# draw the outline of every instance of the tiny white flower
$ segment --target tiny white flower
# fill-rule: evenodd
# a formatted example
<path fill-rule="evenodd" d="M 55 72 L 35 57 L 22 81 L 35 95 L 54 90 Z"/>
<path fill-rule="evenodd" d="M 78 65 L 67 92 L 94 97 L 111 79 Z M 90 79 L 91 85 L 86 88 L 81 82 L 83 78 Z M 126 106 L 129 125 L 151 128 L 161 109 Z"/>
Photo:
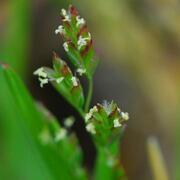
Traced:
<path fill-rule="evenodd" d="M 71 79 L 73 84 L 73 86 L 76 86 L 74 87 L 78 86 L 78 82 L 76 77 L 74 75 Z"/>
<path fill-rule="evenodd" d="M 66 15 L 63 20 L 65 22 L 70 22 L 71 20 L 70 16 L 68 15 Z"/>
<path fill-rule="evenodd" d="M 65 31 L 63 26 L 61 25 L 55 30 L 55 34 L 59 34 L 57 33 L 63 34 Z"/>
<path fill-rule="evenodd" d="M 80 49 L 84 46 L 86 45 L 86 41 L 85 38 L 84 38 L 81 36 L 80 36 L 77 43 L 78 45 L 78 49 Z"/>
<path fill-rule="evenodd" d="M 114 127 L 117 128 L 122 126 L 122 124 L 120 124 L 119 119 L 116 119 L 112 122 L 114 123 Z"/>
<path fill-rule="evenodd" d="M 88 33 L 89 39 L 91 39 L 91 35 L 89 31 Z"/>
<path fill-rule="evenodd" d="M 46 145 L 52 142 L 52 138 L 48 130 L 49 129 L 43 129 L 43 131 L 39 134 L 39 138 L 42 144 L 45 145 Z"/>
<path fill-rule="evenodd" d="M 55 137 L 54 141 L 55 139 L 55 142 L 58 142 L 63 139 L 67 136 L 67 130 L 63 128 L 62 128 L 56 133 Z"/>
<path fill-rule="evenodd" d="M 61 9 L 61 12 L 63 16 L 66 16 L 67 15 L 67 11 L 65 9 Z"/>
<path fill-rule="evenodd" d="M 85 116 L 85 120 L 86 124 L 88 121 L 92 116 L 92 114 L 91 113 L 87 113 Z"/>
<path fill-rule="evenodd" d="M 48 79 L 47 78 L 43 78 L 45 79 L 39 77 L 40 85 L 41 88 L 43 88 L 44 84 L 47 84 L 48 83 Z"/>
<path fill-rule="evenodd" d="M 81 77 L 85 72 L 86 74 L 86 69 L 79 68 L 78 67 L 77 72 Z"/>
<path fill-rule="evenodd" d="M 94 106 L 94 107 L 90 109 L 90 113 L 93 114 L 93 113 L 98 111 L 97 106 Z"/>
<path fill-rule="evenodd" d="M 110 103 L 105 100 L 104 99 L 103 104 L 104 109 L 109 116 L 112 111 L 112 103 Z"/>
<path fill-rule="evenodd" d="M 68 43 L 66 42 L 64 42 L 63 46 L 65 51 L 68 52 L 69 50 Z"/>
<path fill-rule="evenodd" d="M 76 24 L 77 27 L 81 25 L 85 24 L 85 20 L 82 18 L 79 17 L 81 16 L 77 16 L 76 19 L 77 23 Z"/>
<path fill-rule="evenodd" d="M 90 124 L 86 125 L 86 130 L 91 133 L 94 134 L 96 134 L 95 128 L 93 123 L 88 123 Z"/>
<path fill-rule="evenodd" d="M 87 45 L 87 41 L 90 40 L 90 37 L 86 37 L 84 38 L 81 36 L 80 36 L 77 43 L 78 45 L 78 47 L 79 51 L 82 47 Z"/>
<path fill-rule="evenodd" d="M 59 32 L 60 33 L 58 28 L 57 30 L 56 28 L 55 32 L 56 36 Z"/>
<path fill-rule="evenodd" d="M 45 72 L 44 71 L 43 67 L 39 68 L 32 74 L 37 75 L 40 77 L 46 78 L 47 77 L 47 73 Z"/>
<path fill-rule="evenodd" d="M 121 112 L 121 117 L 125 120 L 127 121 L 129 118 L 129 114 L 126 112 Z"/>
<path fill-rule="evenodd" d="M 69 128 L 70 127 L 74 124 L 75 119 L 72 117 L 67 118 L 64 122 L 64 125 Z"/>
<path fill-rule="evenodd" d="M 65 9 L 62 9 L 61 12 L 64 17 L 63 21 L 66 22 L 66 21 L 70 22 L 71 20 L 70 16 Z"/>
<path fill-rule="evenodd" d="M 120 113 L 121 112 L 120 108 L 117 108 L 118 112 Z"/>
<path fill-rule="evenodd" d="M 98 112 L 98 110 L 97 106 L 94 106 L 94 107 L 90 109 L 89 114 L 88 112 L 85 116 L 85 122 L 87 123 L 90 118 L 92 117 L 94 112 Z"/>
<path fill-rule="evenodd" d="M 56 81 L 58 84 L 62 82 L 64 79 L 64 77 L 59 77 L 61 78 L 57 78 Z"/>

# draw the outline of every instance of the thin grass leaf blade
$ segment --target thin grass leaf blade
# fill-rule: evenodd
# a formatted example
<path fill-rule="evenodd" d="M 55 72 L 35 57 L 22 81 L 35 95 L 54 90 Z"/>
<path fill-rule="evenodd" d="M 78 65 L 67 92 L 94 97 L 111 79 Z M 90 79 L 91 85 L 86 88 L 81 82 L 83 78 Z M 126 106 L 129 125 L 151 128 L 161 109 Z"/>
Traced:
<path fill-rule="evenodd" d="M 37 110 L 35 105 L 31 97 L 24 86 L 21 81 L 18 77 L 7 65 L 0 66 L 0 81 L 1 85 L 0 92 L 0 133 L 1 153 L 0 162 L 2 163 L 0 167 L 1 168 L 0 172 L 4 172 L 3 176 L 7 179 L 16 179 L 39 180 L 74 179 L 78 179 L 74 175 L 70 166 L 66 162 L 66 160 L 61 154 L 56 146 L 53 145 L 45 146 L 40 142 L 39 136 L 41 132 L 44 125 L 44 121 L 41 115 Z"/>

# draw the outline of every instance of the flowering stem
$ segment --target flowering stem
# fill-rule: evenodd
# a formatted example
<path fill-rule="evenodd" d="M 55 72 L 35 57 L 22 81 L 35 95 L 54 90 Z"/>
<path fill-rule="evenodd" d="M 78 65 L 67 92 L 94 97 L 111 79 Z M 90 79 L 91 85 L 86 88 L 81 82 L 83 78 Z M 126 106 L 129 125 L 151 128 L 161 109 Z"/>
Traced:
<path fill-rule="evenodd" d="M 89 78 L 88 81 L 89 84 L 87 97 L 85 105 L 85 112 L 87 113 L 89 111 L 89 107 L 91 102 L 93 89 L 93 80 Z"/>

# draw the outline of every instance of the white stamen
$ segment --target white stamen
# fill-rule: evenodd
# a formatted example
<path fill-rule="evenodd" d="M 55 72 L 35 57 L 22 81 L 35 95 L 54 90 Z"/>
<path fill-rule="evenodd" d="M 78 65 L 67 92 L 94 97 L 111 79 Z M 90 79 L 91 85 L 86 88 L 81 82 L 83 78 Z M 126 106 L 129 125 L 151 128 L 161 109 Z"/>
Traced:
<path fill-rule="evenodd" d="M 92 117 L 93 113 L 98 112 L 98 110 L 97 106 L 94 106 L 94 107 L 90 109 L 89 113 L 86 114 L 85 119 L 86 124 L 91 117 Z"/>
<path fill-rule="evenodd" d="M 76 77 L 73 76 L 71 79 L 73 84 L 73 86 L 76 86 L 74 87 L 78 86 L 78 82 Z"/>
<path fill-rule="evenodd" d="M 107 115 L 111 115 L 110 114 L 112 111 L 112 103 L 110 103 L 105 100 L 104 99 L 103 105 L 105 112 L 106 110 Z"/>
<path fill-rule="evenodd" d="M 63 46 L 65 51 L 68 52 L 69 50 L 68 43 L 66 42 L 64 42 Z"/>
<path fill-rule="evenodd" d="M 69 128 L 74 124 L 75 119 L 72 117 L 67 118 L 64 122 L 64 125 Z"/>
<path fill-rule="evenodd" d="M 64 34 L 65 30 L 63 26 L 61 25 L 55 30 L 55 34 L 61 33 L 59 34 Z"/>
<path fill-rule="evenodd" d="M 70 16 L 68 15 L 66 15 L 63 20 L 65 22 L 70 22 L 71 20 Z"/>
<path fill-rule="evenodd" d="M 86 69 L 78 68 L 77 71 L 77 73 L 81 76 L 86 73 Z"/>
<path fill-rule="evenodd" d="M 61 12 L 64 17 L 63 21 L 66 22 L 66 21 L 70 22 L 71 20 L 70 16 L 68 16 L 70 15 L 66 13 L 68 12 L 64 9 L 62 9 Z"/>
<path fill-rule="evenodd" d="M 85 20 L 82 18 L 79 17 L 81 16 L 77 16 L 76 19 L 77 23 L 76 24 L 77 27 L 81 25 L 85 24 Z"/>
<path fill-rule="evenodd" d="M 61 78 L 57 78 L 56 81 L 58 84 L 62 82 L 64 79 L 64 77 L 59 77 Z"/>
<path fill-rule="evenodd" d="M 58 28 L 57 30 L 56 28 L 55 32 L 56 36 L 59 32 L 60 33 Z"/>
<path fill-rule="evenodd" d="M 116 119 L 112 122 L 114 123 L 114 127 L 117 128 L 122 126 L 123 125 L 119 123 L 119 119 Z"/>
<path fill-rule="evenodd" d="M 88 123 L 90 124 L 86 125 L 86 130 L 91 133 L 94 134 L 96 134 L 95 128 L 93 123 Z"/>
<path fill-rule="evenodd" d="M 129 114 L 126 112 L 122 112 L 120 113 L 122 118 L 127 121 L 129 118 Z"/>
<path fill-rule="evenodd" d="M 61 12 L 63 16 L 66 16 L 67 15 L 67 11 L 65 9 L 61 9 Z"/>
<path fill-rule="evenodd" d="M 97 106 L 94 106 L 94 107 L 90 109 L 90 113 L 93 114 L 93 113 L 98 111 Z"/>
<path fill-rule="evenodd" d="M 91 39 L 91 35 L 89 31 L 88 33 L 89 39 Z"/>
<path fill-rule="evenodd" d="M 90 37 L 86 37 L 84 38 L 81 36 L 80 36 L 77 43 L 78 45 L 78 47 L 79 51 L 82 47 L 87 45 L 87 41 L 90 40 Z"/>
<path fill-rule="evenodd" d="M 44 84 L 47 84 L 48 83 L 48 79 L 47 78 L 43 78 L 45 79 L 39 77 L 40 85 L 41 88 L 43 88 Z"/>
<path fill-rule="evenodd" d="M 55 142 L 58 142 L 63 139 L 67 136 L 67 130 L 63 128 L 62 128 L 56 133 L 55 137 L 54 141 L 55 139 Z"/>
<path fill-rule="evenodd" d="M 91 113 L 87 113 L 85 116 L 85 120 L 86 124 L 88 121 L 92 116 L 92 114 Z"/>
<path fill-rule="evenodd" d="M 46 78 L 47 77 L 47 73 L 45 72 L 44 71 L 43 67 L 42 67 L 38 69 L 32 74 L 37 75 L 40 77 Z"/>

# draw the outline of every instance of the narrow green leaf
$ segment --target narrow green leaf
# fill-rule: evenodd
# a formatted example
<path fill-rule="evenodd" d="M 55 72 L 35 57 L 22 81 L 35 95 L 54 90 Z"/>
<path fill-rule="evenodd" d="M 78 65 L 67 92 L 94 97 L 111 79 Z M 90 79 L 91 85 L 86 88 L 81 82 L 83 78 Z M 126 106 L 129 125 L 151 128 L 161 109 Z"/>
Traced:
<path fill-rule="evenodd" d="M 45 125 L 45 121 L 43 117 L 39 112 L 36 107 L 31 97 L 24 86 L 21 81 L 15 73 L 6 65 L 2 65 L 0 68 L 0 81 L 1 85 L 0 92 L 0 130 L 1 135 L 0 137 L 1 155 L 0 160 L 1 164 L 0 168 L 0 172 L 4 172 L 4 176 L 6 179 L 35 180 L 75 179 L 85 179 L 80 176 L 81 178 L 76 174 L 75 174 L 71 168 L 70 162 L 67 161 L 68 157 L 63 157 L 63 155 L 56 145 L 51 144 L 46 146 L 41 142 L 40 135 Z"/>
<path fill-rule="evenodd" d="M 31 17 L 31 1 L 29 0 L 10 0 L 12 1 L 8 1 L 8 9 L 9 15 L 7 21 L 7 27 L 2 41 L 0 47 L 0 59 L 2 60 L 6 60 L 11 66 L 15 68 L 15 69 L 19 74 L 24 75 L 25 73 L 28 61 L 28 51 L 30 40 L 30 33 L 31 29 L 30 25 Z"/>

